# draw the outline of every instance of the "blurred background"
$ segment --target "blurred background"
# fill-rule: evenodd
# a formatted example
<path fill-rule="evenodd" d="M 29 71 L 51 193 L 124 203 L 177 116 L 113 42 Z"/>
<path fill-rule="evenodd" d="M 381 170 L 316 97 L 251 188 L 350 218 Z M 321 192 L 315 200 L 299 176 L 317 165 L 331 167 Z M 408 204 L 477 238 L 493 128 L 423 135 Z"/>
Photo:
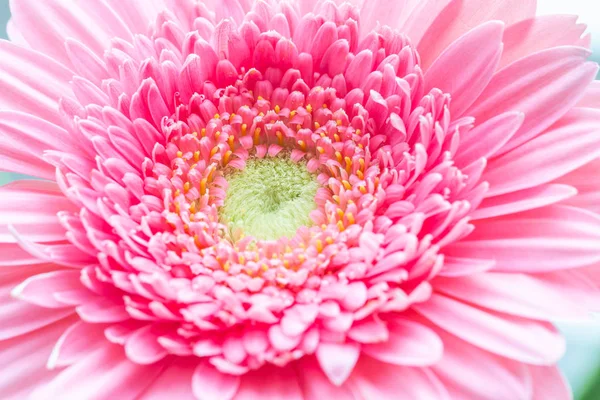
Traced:
<path fill-rule="evenodd" d="M 577 400 L 600 400 L 600 316 L 595 321 L 586 323 L 564 323 L 557 321 L 558 325 L 565 335 L 567 340 L 567 352 L 561 363 L 561 367 L 572 386 Z M 594 54 L 591 58 L 600 63 L 600 0 L 538 0 L 538 14 L 572 14 L 581 16 L 579 21 L 588 25 L 588 32 L 592 33 Z M 8 0 L 0 0 L 0 38 L 6 38 L 5 27 L 10 15 L 8 4 Z M 16 174 L 0 173 L 0 185 L 23 177 Z"/>

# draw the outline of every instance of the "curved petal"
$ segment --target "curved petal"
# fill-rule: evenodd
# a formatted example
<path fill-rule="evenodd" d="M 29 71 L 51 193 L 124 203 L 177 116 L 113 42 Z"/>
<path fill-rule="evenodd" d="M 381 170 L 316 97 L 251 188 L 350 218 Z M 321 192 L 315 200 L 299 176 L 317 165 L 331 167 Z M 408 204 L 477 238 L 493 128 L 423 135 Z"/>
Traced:
<path fill-rule="evenodd" d="M 90 355 L 62 371 L 50 382 L 37 388 L 31 396 L 31 400 L 44 400 L 54 398 L 64 400 L 79 400 L 83 399 L 96 400 L 111 398 L 134 399 L 146 389 L 161 373 L 165 367 L 165 363 L 159 363 L 149 366 L 144 366 L 133 363 L 127 359 L 121 346 L 106 344 Z"/>
<path fill-rule="evenodd" d="M 450 400 L 449 394 L 434 373 L 427 369 L 397 366 L 377 361 L 369 357 L 362 357 L 348 382 L 357 398 L 364 399 L 425 399 Z"/>
<path fill-rule="evenodd" d="M 580 100 L 589 84 L 595 79 L 598 69 L 597 64 L 585 61 L 590 53 L 587 49 L 577 47 L 565 46 L 542 51 L 517 61 L 496 73 L 489 84 L 474 105 L 466 113 L 479 121 L 485 121 L 501 113 L 512 111 L 519 111 L 525 113 L 525 120 L 522 126 L 506 145 L 501 149 L 502 153 L 515 149 L 538 135 L 564 115 Z"/>
<path fill-rule="evenodd" d="M 178 358 L 168 367 L 160 375 L 138 398 L 140 400 L 162 400 L 170 398 L 180 400 L 197 400 L 198 398 L 194 396 L 192 389 L 192 379 L 198 360 L 194 358 Z"/>
<path fill-rule="evenodd" d="M 580 167 L 597 158 L 600 154 L 600 137 L 599 132 L 600 110 L 592 109 L 576 109 L 572 110 L 545 133 L 505 154 L 489 162 L 488 167 L 481 179 L 489 182 L 490 186 L 487 197 L 495 196 L 529 188 L 552 181 Z"/>
<path fill-rule="evenodd" d="M 304 400 L 300 385 L 294 369 L 290 367 L 286 368 L 271 366 L 267 366 L 258 370 L 250 372 L 242 377 L 240 386 L 238 391 L 233 400 L 254 400 L 258 399 L 265 400 L 279 400 L 283 399 L 290 400 Z"/>
<path fill-rule="evenodd" d="M 322 371 L 318 363 L 315 358 L 303 357 L 297 364 L 296 369 L 300 385 L 302 389 L 304 400 L 320 400 L 325 399 L 348 400 L 357 400 L 346 385 L 338 386 L 333 385 L 327 377 Z"/>
<path fill-rule="evenodd" d="M 452 334 L 472 344 L 490 352 L 519 361 L 536 365 L 549 365 L 554 363 L 564 354 L 565 346 L 564 340 L 551 324 L 484 310 L 475 307 L 439 294 L 434 294 L 427 302 L 413 306 L 413 308 L 438 326 Z"/>
<path fill-rule="evenodd" d="M 519 22 L 508 27 L 505 31 L 503 40 L 504 44 L 504 49 L 500 63 L 500 69 L 522 58 L 540 51 L 554 47 L 570 45 L 580 45 L 580 40 L 586 29 L 585 25 L 576 23 L 578 17 L 570 15 L 549 15 L 545 16 L 539 16 Z"/>
<path fill-rule="evenodd" d="M 350 375 L 356 364 L 360 355 L 360 345 L 352 343 L 321 343 L 318 348 L 316 354 L 317 359 L 323 371 L 334 385 L 342 385 Z"/>
<path fill-rule="evenodd" d="M 240 386 L 241 377 L 222 373 L 207 363 L 201 362 L 195 369 L 191 381 L 193 392 L 198 400 L 231 400 L 237 392 Z"/>
<path fill-rule="evenodd" d="M 436 59 L 426 73 L 424 78 L 426 93 L 435 87 L 452 96 L 450 109 L 454 117 L 461 116 L 483 91 L 492 78 L 502 54 L 502 39 L 504 24 L 498 21 L 489 21 L 469 31 L 454 42 Z"/>
<path fill-rule="evenodd" d="M 470 400 L 479 400 L 483 399 L 494 400 L 519 399 L 530 399 L 531 385 L 528 367 L 524 364 L 503 358 L 487 352 L 444 332 L 438 332 L 445 345 L 444 357 L 432 369 L 447 388 L 453 399 Z"/>
<path fill-rule="evenodd" d="M 593 213 L 573 207 L 555 205 L 510 216 L 494 219 L 479 221 L 473 233 L 464 240 L 449 246 L 445 249 L 446 255 L 488 260 L 491 256 L 496 262 L 494 271 L 535 273 L 581 267 L 594 264 L 600 260 L 600 217 Z"/>
<path fill-rule="evenodd" d="M 418 50 L 421 56 L 421 65 L 425 71 L 431 66 L 436 58 L 454 41 L 468 31 L 485 22 L 493 20 L 499 20 L 509 25 L 534 16 L 536 11 L 536 0 L 458 0 L 450 2 L 434 21 L 418 44 Z"/>
<path fill-rule="evenodd" d="M 600 159 L 596 159 L 588 163 L 564 176 L 560 177 L 555 181 L 559 184 L 565 184 L 574 187 L 577 191 L 576 195 L 567 199 L 563 203 L 588 210 L 596 213 L 600 213 Z M 600 98 L 600 92 L 597 97 Z"/>
<path fill-rule="evenodd" d="M 558 400 L 572 400 L 573 398 L 572 391 L 566 379 L 557 367 L 553 366 L 551 367 L 529 367 L 532 378 L 533 394 L 532 400 L 545 400 L 549 399 Z"/>
<path fill-rule="evenodd" d="M 443 344 L 439 337 L 432 330 L 425 326 L 416 322 L 401 318 L 394 318 L 388 326 L 389 332 L 389 339 L 385 342 L 373 344 L 367 344 L 362 346 L 362 351 L 373 358 L 390 364 L 422 367 L 432 365 L 441 359 L 443 352 Z"/>

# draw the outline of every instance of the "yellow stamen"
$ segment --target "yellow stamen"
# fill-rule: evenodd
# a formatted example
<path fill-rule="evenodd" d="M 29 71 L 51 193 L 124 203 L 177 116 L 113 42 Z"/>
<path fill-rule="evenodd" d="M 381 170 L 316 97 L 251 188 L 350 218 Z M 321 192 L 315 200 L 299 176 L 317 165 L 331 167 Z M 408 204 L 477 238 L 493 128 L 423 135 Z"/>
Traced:
<path fill-rule="evenodd" d="M 352 188 L 351 184 L 346 180 L 343 180 L 342 183 L 346 190 L 351 190 Z"/>
<path fill-rule="evenodd" d="M 345 230 L 345 227 L 342 221 L 338 221 L 337 224 L 337 226 L 340 232 L 341 232 Z"/>
<path fill-rule="evenodd" d="M 206 194 L 207 182 L 207 178 L 203 178 L 200 183 L 200 193 L 201 195 L 205 195 Z"/>
<path fill-rule="evenodd" d="M 183 153 L 180 151 L 179 150 L 176 154 L 178 158 L 182 158 L 183 157 Z"/>
<path fill-rule="evenodd" d="M 200 160 L 200 151 L 196 151 L 195 153 L 194 151 L 194 161 L 197 162 Z"/>
<path fill-rule="evenodd" d="M 216 146 L 211 150 L 210 157 L 212 157 L 219 151 L 219 147 L 217 146 Z"/>
<path fill-rule="evenodd" d="M 189 181 L 184 183 L 184 193 L 185 193 L 189 192 L 191 185 Z"/>
<path fill-rule="evenodd" d="M 279 105 L 275 105 L 274 110 L 276 113 L 280 113 L 281 110 Z"/>
<path fill-rule="evenodd" d="M 319 254 L 320 253 L 323 251 L 323 242 L 319 239 L 317 239 L 315 243 L 316 244 L 316 248 Z"/>
<path fill-rule="evenodd" d="M 310 113 L 312 113 L 313 109 L 311 105 L 309 103 L 306 107 L 306 111 Z"/>

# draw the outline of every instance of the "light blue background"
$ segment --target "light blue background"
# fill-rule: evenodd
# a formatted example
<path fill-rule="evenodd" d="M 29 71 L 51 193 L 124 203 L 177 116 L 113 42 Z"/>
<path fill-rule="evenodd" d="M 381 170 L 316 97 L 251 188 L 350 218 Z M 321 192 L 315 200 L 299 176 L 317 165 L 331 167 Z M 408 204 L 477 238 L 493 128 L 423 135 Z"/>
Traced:
<path fill-rule="evenodd" d="M 567 339 L 568 351 L 561 363 L 561 367 L 566 374 L 578 397 L 590 383 L 590 380 L 598 368 L 600 359 L 600 321 L 587 324 L 559 324 Z M 550 0 L 539 0 L 541 13 L 549 12 L 566 11 L 570 13 L 579 11 L 571 8 L 566 3 Z M 0 0 L 0 27 L 4 27 L 9 17 L 8 0 Z M 13 180 L 23 178 L 17 174 L 0 173 L 0 185 L 4 184 Z M 575 0 L 574 4 L 585 9 L 586 3 L 590 5 L 591 11 L 595 8 L 598 0 Z M 593 10 L 591 16 L 587 12 L 587 23 L 597 20 L 600 25 L 600 14 Z M 596 54 L 600 56 L 600 40 L 595 40 Z M 600 398 L 600 394 L 590 397 L 588 392 L 586 399 L 590 400 Z M 0 37 L 6 37 L 4 29 L 0 29 Z M 595 36 L 600 39 L 600 35 Z"/>

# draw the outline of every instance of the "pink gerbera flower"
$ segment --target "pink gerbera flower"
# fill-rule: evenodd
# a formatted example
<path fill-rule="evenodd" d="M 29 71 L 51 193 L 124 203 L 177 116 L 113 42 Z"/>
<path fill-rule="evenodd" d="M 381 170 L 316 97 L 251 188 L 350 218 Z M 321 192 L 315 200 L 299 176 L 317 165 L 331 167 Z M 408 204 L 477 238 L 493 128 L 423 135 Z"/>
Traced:
<path fill-rule="evenodd" d="M 11 42 L 0 42 L 0 168 L 43 179 L 16 182 L 0 188 L 0 393 L 1 399 L 197 399 L 202 400 L 569 399 L 570 392 L 554 365 L 564 351 L 564 342 L 549 320 L 584 317 L 598 305 L 600 243 L 600 174 L 600 86 L 593 82 L 598 66 L 587 61 L 589 40 L 571 16 L 535 17 L 535 0 L 367 0 L 360 4 L 306 1 L 234 0 L 212 3 L 193 0 L 12 0 Z"/>

